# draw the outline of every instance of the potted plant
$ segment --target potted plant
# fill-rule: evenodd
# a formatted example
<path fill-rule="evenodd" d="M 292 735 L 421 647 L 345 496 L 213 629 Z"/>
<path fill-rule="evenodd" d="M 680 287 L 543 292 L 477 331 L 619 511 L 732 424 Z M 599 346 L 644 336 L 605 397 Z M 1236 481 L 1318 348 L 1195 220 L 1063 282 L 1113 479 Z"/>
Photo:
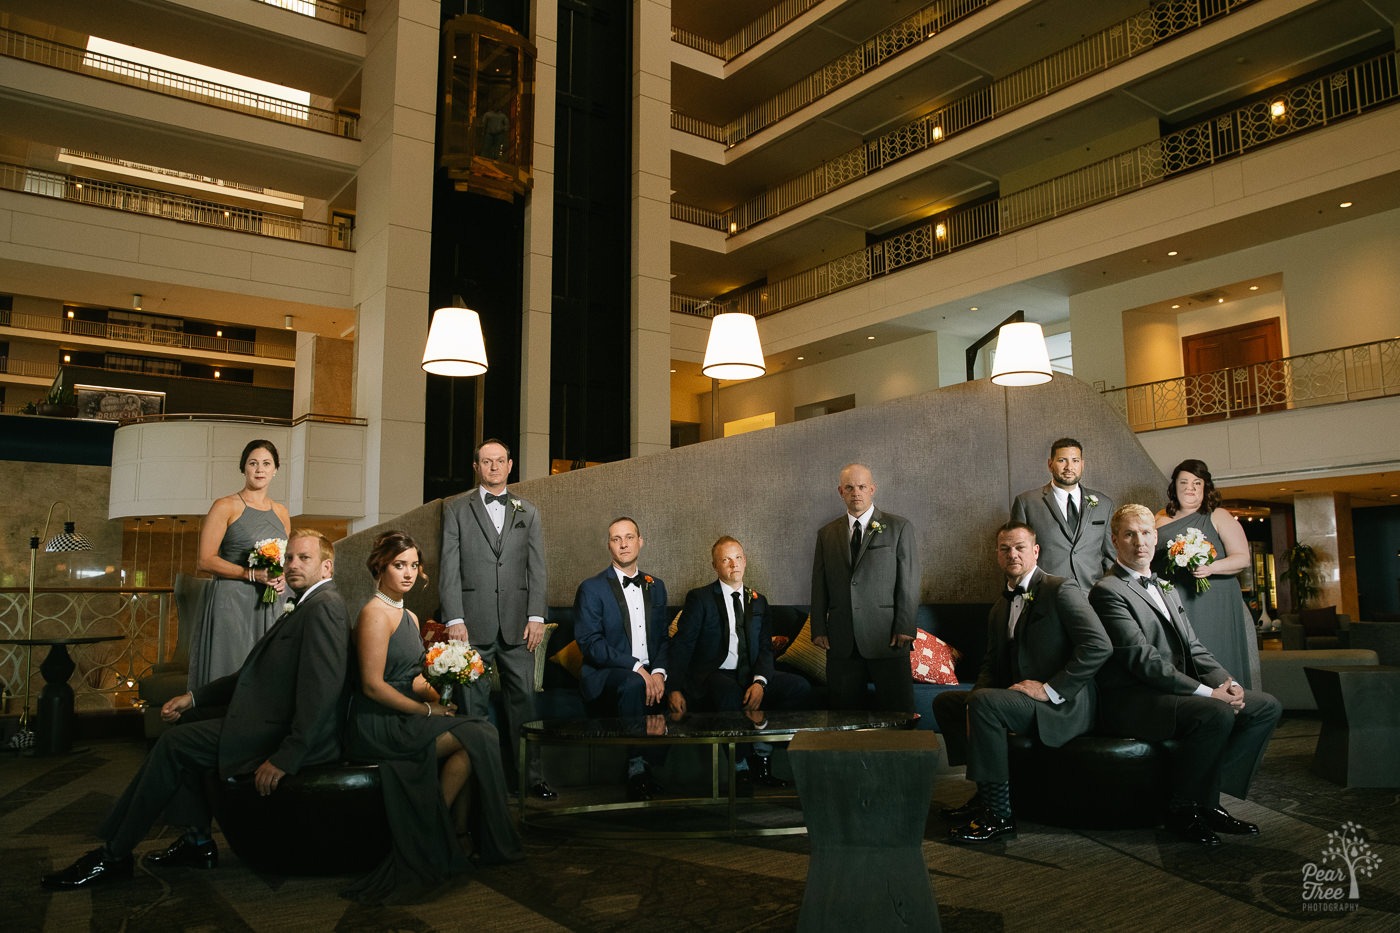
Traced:
<path fill-rule="evenodd" d="M 1315 550 L 1309 545 L 1297 541 L 1286 554 L 1287 565 L 1280 575 L 1282 580 L 1289 584 L 1292 594 L 1295 609 L 1300 611 L 1307 608 L 1308 603 L 1320 594 L 1317 576 L 1318 559 Z"/>
<path fill-rule="evenodd" d="M 45 399 L 37 404 L 37 413 L 41 415 L 72 418 L 77 416 L 78 410 L 75 393 L 72 387 L 62 382 L 56 382 L 51 388 Z"/>

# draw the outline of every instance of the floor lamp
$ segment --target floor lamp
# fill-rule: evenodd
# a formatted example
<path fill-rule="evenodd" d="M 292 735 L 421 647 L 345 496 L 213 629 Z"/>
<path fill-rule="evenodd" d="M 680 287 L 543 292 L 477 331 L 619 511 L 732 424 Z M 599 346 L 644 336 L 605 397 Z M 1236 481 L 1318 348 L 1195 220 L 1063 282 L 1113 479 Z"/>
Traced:
<path fill-rule="evenodd" d="M 763 356 L 755 316 L 740 312 L 725 312 L 713 316 L 701 373 L 712 378 L 711 393 L 711 439 L 719 438 L 718 398 L 719 380 L 743 380 L 765 375 L 766 364 Z"/>
<path fill-rule="evenodd" d="M 48 539 L 44 547 L 45 553 L 65 553 L 92 550 L 92 545 L 85 535 L 75 531 L 75 524 L 71 518 L 71 509 L 65 502 L 56 501 L 49 507 L 42 536 L 37 531 L 31 535 L 29 542 L 30 553 L 27 616 L 25 639 L 32 641 L 37 556 L 41 540 L 47 536 L 54 511 L 59 505 L 63 505 L 67 511 L 63 532 Z M 29 727 L 33 644 L 28 644 L 26 650 L 25 704 L 20 717 L 19 730 L 10 742 L 11 747 L 22 748 L 33 744 L 34 736 Z"/>

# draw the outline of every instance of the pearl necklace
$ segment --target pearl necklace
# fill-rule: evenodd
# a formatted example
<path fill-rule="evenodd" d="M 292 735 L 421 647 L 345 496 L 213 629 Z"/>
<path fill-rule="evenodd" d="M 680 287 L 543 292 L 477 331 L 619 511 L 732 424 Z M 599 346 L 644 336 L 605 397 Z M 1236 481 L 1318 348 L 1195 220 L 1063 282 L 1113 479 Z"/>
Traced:
<path fill-rule="evenodd" d="M 404 599 L 395 600 L 384 594 L 383 592 L 376 589 L 375 596 L 382 600 L 389 605 L 397 609 L 402 609 L 404 606 Z"/>

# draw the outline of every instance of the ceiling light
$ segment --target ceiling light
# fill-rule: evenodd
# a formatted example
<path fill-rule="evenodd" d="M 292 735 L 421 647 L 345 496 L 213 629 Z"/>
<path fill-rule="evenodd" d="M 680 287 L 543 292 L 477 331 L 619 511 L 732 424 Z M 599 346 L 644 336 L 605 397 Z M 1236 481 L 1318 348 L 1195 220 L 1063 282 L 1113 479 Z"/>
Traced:
<path fill-rule="evenodd" d="M 1349 208 L 1353 206 L 1353 202 L 1349 201 L 1344 201 L 1339 204 L 1339 207 L 1344 209 Z"/>
<path fill-rule="evenodd" d="M 805 356 L 798 356 L 796 359 L 799 361 L 803 361 L 805 360 Z"/>
<path fill-rule="evenodd" d="M 216 337 L 220 337 L 221 338 L 223 337 L 223 333 L 222 329 L 216 329 Z"/>
<path fill-rule="evenodd" d="M 1259 287 L 1258 285 L 1251 285 L 1249 288 L 1250 291 L 1256 291 L 1260 288 Z"/>
<path fill-rule="evenodd" d="M 1171 307 L 1172 310 L 1180 309 L 1180 304 L 1172 304 Z"/>
<path fill-rule="evenodd" d="M 1220 304 L 1225 302 L 1225 298 L 1221 297 L 1217 299 L 1217 304 Z"/>
<path fill-rule="evenodd" d="M 676 374 L 678 370 L 674 369 L 670 369 L 670 373 L 672 374 Z"/>
<path fill-rule="evenodd" d="M 214 369 L 213 375 L 215 379 L 221 378 L 221 373 L 219 369 Z"/>
<path fill-rule="evenodd" d="M 1174 257 L 1178 255 L 1178 251 L 1174 250 L 1171 250 L 1166 253 L 1170 257 Z"/>
<path fill-rule="evenodd" d="M 71 319 L 75 319 L 75 312 L 70 309 L 67 312 L 67 318 Z"/>
<path fill-rule="evenodd" d="M 979 310 L 978 306 L 973 306 L 969 308 L 970 311 L 975 312 Z"/>
<path fill-rule="evenodd" d="M 868 341 L 873 341 L 876 339 L 874 335 L 870 336 L 866 336 Z"/>

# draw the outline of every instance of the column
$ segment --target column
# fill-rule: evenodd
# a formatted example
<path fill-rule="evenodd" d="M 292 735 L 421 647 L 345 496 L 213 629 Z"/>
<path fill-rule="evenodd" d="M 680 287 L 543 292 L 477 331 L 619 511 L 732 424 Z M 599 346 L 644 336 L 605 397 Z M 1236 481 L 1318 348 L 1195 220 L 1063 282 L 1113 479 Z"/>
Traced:
<path fill-rule="evenodd" d="M 1354 539 L 1352 529 L 1350 498 L 1348 494 L 1322 493 L 1301 493 L 1294 497 L 1295 538 L 1298 542 L 1312 546 L 1317 555 L 1320 595 L 1310 604 L 1311 608 L 1335 605 L 1338 612 L 1348 614 L 1354 619 L 1358 618 L 1359 601 L 1356 576 Z"/>

